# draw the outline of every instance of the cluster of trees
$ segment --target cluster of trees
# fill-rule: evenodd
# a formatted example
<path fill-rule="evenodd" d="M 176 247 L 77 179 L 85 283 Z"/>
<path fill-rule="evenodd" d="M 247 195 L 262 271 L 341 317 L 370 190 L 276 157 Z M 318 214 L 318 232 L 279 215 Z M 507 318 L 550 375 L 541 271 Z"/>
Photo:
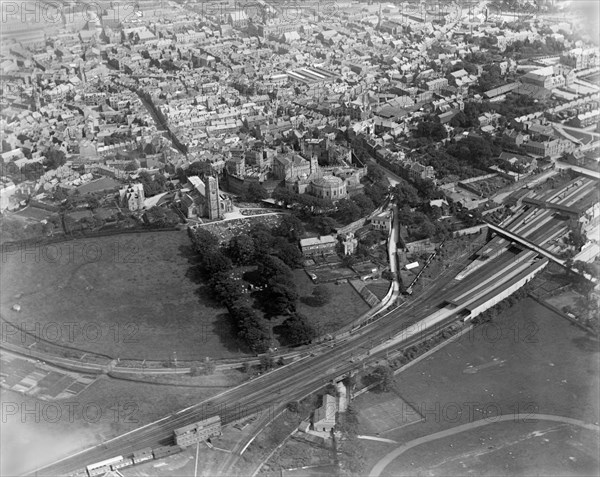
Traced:
<path fill-rule="evenodd" d="M 540 101 L 538 102 L 530 96 L 513 93 L 508 93 L 504 101 L 493 103 L 492 109 L 496 112 L 504 116 L 508 121 L 518 117 L 536 112 L 544 109 L 544 102 Z"/>
<path fill-rule="evenodd" d="M 262 294 L 263 302 L 262 300 L 263 308 L 267 314 L 271 316 L 293 314 L 296 310 L 298 295 L 291 268 L 278 256 L 267 254 L 262 257 L 258 265 L 259 284 L 263 287 Z"/>
<path fill-rule="evenodd" d="M 153 227 L 163 228 L 164 227 L 172 227 L 180 223 L 180 219 L 176 212 L 169 208 L 157 206 L 154 206 L 146 211 L 144 214 L 144 219 L 145 223 Z"/>
<path fill-rule="evenodd" d="M 517 59 L 526 58 L 539 55 L 557 55 L 562 53 L 565 49 L 564 44 L 551 36 L 546 36 L 543 41 L 537 39 L 532 42 L 527 38 L 524 40 L 518 40 L 506 46 L 505 55 L 512 56 Z"/>
<path fill-rule="evenodd" d="M 435 240 L 441 240 L 449 236 L 450 231 L 444 223 L 434 219 L 423 212 L 417 211 L 412 211 L 409 207 L 405 206 L 398 209 L 399 220 L 402 225 L 407 227 L 408 235 L 411 240 L 421 240 L 427 238 L 432 238 Z"/>
<path fill-rule="evenodd" d="M 247 344 L 252 351 L 259 353 L 269 350 L 271 340 L 269 327 L 267 323 L 243 296 L 243 288 L 239 281 L 233 277 L 233 263 L 219 247 L 219 241 L 215 235 L 204 229 L 200 228 L 194 231 L 188 230 L 195 250 L 199 257 L 199 266 L 201 270 L 208 278 L 208 283 L 214 298 L 226 306 L 237 328 L 238 337 Z"/>
<path fill-rule="evenodd" d="M 68 215 L 64 215 L 62 220 L 64 232 L 68 234 L 75 232 L 85 233 L 85 231 L 92 231 L 101 228 L 105 223 L 103 219 L 96 215 L 89 217 L 84 217 L 80 220 L 76 220 Z"/>
<path fill-rule="evenodd" d="M 45 172 L 44 165 L 40 162 L 36 162 L 23 165 L 19 171 L 14 165 L 14 169 L 12 177 L 20 173 L 21 179 L 22 180 L 34 181 L 39 179 Z"/>
<path fill-rule="evenodd" d="M 574 260 L 570 258 L 566 260 L 565 265 L 570 269 L 575 269 L 588 274 L 596 278 L 600 278 L 600 269 L 598 265 L 594 263 L 590 263 L 578 260 Z"/>
<path fill-rule="evenodd" d="M 313 340 L 318 334 L 317 329 L 313 326 L 305 315 L 298 313 L 294 313 L 291 317 L 286 320 L 281 328 L 282 335 L 286 340 L 287 344 L 292 346 L 306 344 Z"/>
<path fill-rule="evenodd" d="M 398 205 L 398 213 L 399 221 L 402 225 L 407 227 L 409 237 L 414 240 L 418 240 L 430 237 L 437 239 L 444 239 L 450 232 L 443 222 L 438 221 L 439 215 L 439 211 L 430 207 L 429 202 L 430 200 L 442 197 L 441 193 L 434 188 L 431 181 L 423 180 L 414 182 L 414 185 L 404 181 L 399 182 L 392 190 L 394 200 Z"/>
<path fill-rule="evenodd" d="M 159 173 L 152 175 L 145 171 L 139 173 L 138 179 L 143 185 L 144 189 L 144 193 L 146 197 L 150 197 L 158 194 L 166 190 L 166 184 L 167 180 L 164 175 Z"/>
<path fill-rule="evenodd" d="M 467 161 L 449 154 L 443 149 L 439 149 L 431 148 L 424 152 L 424 153 L 419 160 L 422 164 L 431 166 L 435 169 L 436 173 L 439 177 L 446 177 L 455 176 L 459 179 L 462 179 L 472 177 L 483 174 L 483 172 L 472 165 Z"/>
<path fill-rule="evenodd" d="M 333 216 L 337 221 L 343 224 L 348 224 L 368 215 L 375 209 L 375 205 L 371 198 L 365 194 L 361 193 L 346 199 L 340 200 L 337 204 L 337 209 Z"/>
<path fill-rule="evenodd" d="M 309 218 L 314 215 L 321 214 L 334 209 L 332 200 L 319 198 L 308 194 L 299 194 L 282 187 L 276 189 L 273 193 L 273 198 L 278 201 L 282 201 L 285 206 L 292 205 L 294 209 L 302 217 Z"/>
<path fill-rule="evenodd" d="M 434 142 L 439 142 L 447 137 L 447 133 L 445 127 L 438 121 L 432 118 L 428 118 L 419 122 L 415 131 L 414 132 L 414 136 L 418 138 L 424 138 Z"/>
<path fill-rule="evenodd" d="M 212 174 L 213 170 L 209 162 L 203 161 L 195 161 L 189 165 L 189 167 L 185 169 L 179 168 L 176 169 L 176 175 L 178 179 L 182 182 L 187 182 L 187 177 L 194 176 L 200 176 L 208 174 Z"/>
<path fill-rule="evenodd" d="M 389 186 L 389 182 L 384 173 L 378 165 L 374 164 L 369 164 L 367 168 L 367 178 L 370 182 L 364 185 L 364 194 L 377 206 L 381 206 L 384 202 L 388 194 Z"/>
<path fill-rule="evenodd" d="M 470 135 L 465 138 L 451 144 L 446 149 L 447 153 L 459 159 L 467 162 L 471 165 L 480 169 L 484 169 L 492 165 L 491 157 L 495 155 L 497 156 L 501 151 L 492 144 L 481 137 Z"/>
<path fill-rule="evenodd" d="M 293 215 L 284 217 L 279 225 L 271 229 L 261 224 L 254 226 L 248 234 L 241 234 L 234 237 L 224 247 L 219 247 L 218 239 L 211 233 L 201 228 L 189 233 L 199 258 L 199 265 L 202 271 L 209 279 L 208 281 L 213 297 L 226 306 L 238 330 L 238 335 L 254 352 L 261 353 L 269 349 L 271 341 L 270 327 L 266 318 L 282 315 L 289 316 L 279 330 L 289 344 L 297 344 L 309 341 L 315 337 L 317 333 L 306 317 L 296 311 L 298 296 L 292 270 L 301 264 L 302 255 L 296 243 L 298 238 L 304 233 L 303 223 Z M 240 279 L 236 278 L 233 273 L 233 266 L 257 266 L 256 272 L 246 274 L 256 290 L 253 294 L 257 299 L 255 303 L 260 307 L 260 311 L 253 304 Z"/>
<path fill-rule="evenodd" d="M 178 71 L 181 69 L 176 65 L 175 65 L 172 59 L 168 59 L 160 60 L 152 58 L 150 60 L 150 66 L 157 67 L 155 68 L 161 69 L 166 72 L 173 71 Z"/>
<path fill-rule="evenodd" d="M 45 153 L 46 158 L 44 161 L 44 166 L 48 169 L 56 169 L 66 163 L 66 156 L 64 151 L 51 147 Z"/>
<path fill-rule="evenodd" d="M 572 227 L 566 239 L 566 243 L 574 247 L 574 249 L 579 250 L 583 247 L 587 241 L 586 235 L 580 231 L 578 227 Z"/>
<path fill-rule="evenodd" d="M 365 473 L 365 468 L 366 456 L 364 447 L 358 438 L 358 412 L 353 404 L 349 404 L 345 413 L 338 416 L 338 422 L 336 429 L 344 434 L 345 438 L 339 443 L 340 459 L 340 467 L 341 475 L 347 475 L 351 476 L 362 475 Z"/>
<path fill-rule="evenodd" d="M 470 62 L 466 59 L 460 61 L 452 66 L 449 70 L 448 75 L 453 72 L 460 71 L 458 70 L 464 69 L 468 74 L 473 75 L 478 74 L 478 69 L 476 63 L 479 63 L 480 58 L 474 57 L 470 57 Z M 454 78 L 450 76 L 446 76 L 449 81 Z"/>
<path fill-rule="evenodd" d="M 0 235 L 0 243 L 14 242 L 46 236 L 52 233 L 55 228 L 60 226 L 59 219 L 56 215 L 50 218 L 48 223 L 43 224 L 39 222 L 25 225 L 19 220 L 14 220 L 7 218 L 2 218 L 2 232 Z"/>
<path fill-rule="evenodd" d="M 483 93 L 501 85 L 504 81 L 502 76 L 500 67 L 496 64 L 491 64 L 485 66 L 482 73 L 478 79 L 478 86 L 479 92 Z"/>
<path fill-rule="evenodd" d="M 493 318 L 507 310 L 526 297 L 533 287 L 529 283 L 524 286 L 511 295 L 479 315 L 472 320 L 472 325 L 477 325 L 488 322 L 493 320 Z"/>
<path fill-rule="evenodd" d="M 262 185 L 258 183 L 251 183 L 246 190 L 242 196 L 242 199 L 247 201 L 258 202 L 267 198 L 268 194 Z"/>
<path fill-rule="evenodd" d="M 377 390 L 381 392 L 386 392 L 390 390 L 394 383 L 394 374 L 392 368 L 386 365 L 380 365 L 375 367 L 371 373 L 363 378 L 364 384 L 367 385 L 378 383 Z"/>
<path fill-rule="evenodd" d="M 368 215 L 379 205 L 384 202 L 388 187 L 381 182 L 374 182 L 365 188 L 365 192 L 338 201 L 336 205 L 329 199 L 324 199 L 305 194 L 298 194 L 284 188 L 279 188 L 274 191 L 273 198 L 282 202 L 286 206 L 291 205 L 296 216 L 310 223 L 310 225 L 324 235 L 329 234 L 339 226 L 338 224 L 346 225 Z"/>

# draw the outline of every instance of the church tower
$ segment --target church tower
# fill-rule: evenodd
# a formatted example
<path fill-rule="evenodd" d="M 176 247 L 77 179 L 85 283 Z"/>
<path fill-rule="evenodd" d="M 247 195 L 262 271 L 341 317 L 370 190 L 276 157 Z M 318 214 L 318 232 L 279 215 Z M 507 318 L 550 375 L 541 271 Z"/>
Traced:
<path fill-rule="evenodd" d="M 221 218 L 220 201 L 219 191 L 218 184 L 218 178 L 207 176 L 204 180 L 205 188 L 206 214 L 210 220 L 215 220 Z"/>
<path fill-rule="evenodd" d="M 316 175 L 319 170 L 318 158 L 317 157 L 313 152 L 310 158 L 310 175 Z"/>
<path fill-rule="evenodd" d="M 39 111 L 41 108 L 41 104 L 37 84 L 33 84 L 32 90 L 33 108 L 34 111 Z"/>

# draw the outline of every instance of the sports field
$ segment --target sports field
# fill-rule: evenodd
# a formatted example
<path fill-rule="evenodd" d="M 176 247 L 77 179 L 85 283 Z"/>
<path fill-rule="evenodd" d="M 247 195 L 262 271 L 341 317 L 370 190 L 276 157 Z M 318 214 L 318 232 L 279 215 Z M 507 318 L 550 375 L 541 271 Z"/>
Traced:
<path fill-rule="evenodd" d="M 494 320 L 455 340 L 427 358 L 397 375 L 394 390 L 400 406 L 405 414 L 400 425 L 393 429 L 388 424 L 372 427 L 381 420 L 375 415 L 367 422 L 362 421 L 359 432 L 392 440 L 398 444 L 364 441 L 371 469 L 389 452 L 422 438 L 431 439 L 414 446 L 389 462 L 380 475 L 544 475 L 546 471 L 556 475 L 586 475 L 600 468 L 597 452 L 599 414 L 598 398 L 599 380 L 599 343 L 579 328 L 531 300 L 524 300 Z M 356 401 L 362 416 L 370 416 L 375 407 L 361 396 Z M 456 430 L 459 426 L 467 426 L 460 432 L 434 439 L 436 433 Z M 556 417 L 558 421 L 535 419 L 536 414 Z M 568 423 L 569 418 L 579 421 L 589 427 L 581 427 Z M 383 414 L 390 416 L 391 403 L 387 402 Z M 411 416 L 422 416 L 417 421 Z M 402 400 L 408 405 L 402 408 Z"/>
<path fill-rule="evenodd" d="M 0 310 L 4 318 L 11 320 L 49 341 L 121 358 L 169 360 L 230 357 L 240 353 L 231 332 L 225 309 L 210 299 L 205 285 L 192 272 L 194 258 L 187 233 L 183 231 L 130 234 L 80 240 L 45 246 L 33 246 L 5 249 L 2 258 Z M 16 312 L 10 308 L 17 303 L 22 311 Z"/>

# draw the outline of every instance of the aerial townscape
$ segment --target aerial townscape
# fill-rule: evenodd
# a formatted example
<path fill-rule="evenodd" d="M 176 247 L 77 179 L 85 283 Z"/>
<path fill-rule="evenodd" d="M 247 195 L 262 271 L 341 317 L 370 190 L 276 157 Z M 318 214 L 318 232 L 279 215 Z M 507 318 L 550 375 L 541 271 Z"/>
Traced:
<path fill-rule="evenodd" d="M 464 476 L 600 475 L 600 55 L 599 4 L 594 0 L 305 0 L 206 0 L 66 1 L 1 2 L 0 57 L 0 475 L 166 477 Z"/>

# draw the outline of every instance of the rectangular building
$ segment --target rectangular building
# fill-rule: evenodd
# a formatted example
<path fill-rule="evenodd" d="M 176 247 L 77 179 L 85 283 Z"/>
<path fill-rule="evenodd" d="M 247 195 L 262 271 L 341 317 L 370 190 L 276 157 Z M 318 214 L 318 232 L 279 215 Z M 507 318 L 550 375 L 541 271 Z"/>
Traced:
<path fill-rule="evenodd" d="M 300 245 L 303 255 L 308 256 L 318 254 L 330 254 L 335 252 L 335 247 L 338 241 L 332 236 L 327 234 L 327 236 L 303 239 L 300 240 Z"/>
<path fill-rule="evenodd" d="M 175 430 L 175 441 L 177 445 L 185 447 L 203 441 L 205 441 L 211 437 L 221 435 L 221 421 L 220 416 L 215 416 L 184 427 Z"/>

